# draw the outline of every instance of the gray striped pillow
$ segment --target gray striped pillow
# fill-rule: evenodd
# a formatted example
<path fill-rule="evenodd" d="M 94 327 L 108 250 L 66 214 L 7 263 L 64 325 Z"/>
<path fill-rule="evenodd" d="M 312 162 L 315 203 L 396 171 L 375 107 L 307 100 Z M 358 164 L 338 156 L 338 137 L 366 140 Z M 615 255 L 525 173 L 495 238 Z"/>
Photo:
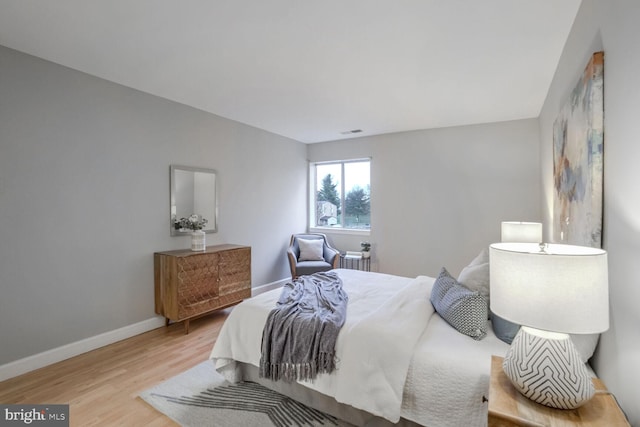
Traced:
<path fill-rule="evenodd" d="M 430 298 L 432 304 L 441 317 L 457 330 L 462 333 L 471 337 L 476 340 L 480 340 L 485 337 L 487 332 L 488 304 L 486 299 L 479 292 L 470 290 L 459 283 L 451 276 L 447 270 L 443 267 L 433 286 Z"/>

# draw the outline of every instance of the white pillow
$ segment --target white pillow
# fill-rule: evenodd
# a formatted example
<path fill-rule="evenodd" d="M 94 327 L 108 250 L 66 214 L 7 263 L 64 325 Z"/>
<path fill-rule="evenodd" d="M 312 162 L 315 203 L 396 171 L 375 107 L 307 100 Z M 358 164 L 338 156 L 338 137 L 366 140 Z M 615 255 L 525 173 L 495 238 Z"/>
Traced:
<path fill-rule="evenodd" d="M 323 247 L 324 243 L 322 239 L 297 239 L 300 252 L 298 259 L 300 261 L 324 261 L 323 254 Z"/>
<path fill-rule="evenodd" d="M 600 334 L 570 334 L 571 339 L 578 351 L 581 356 L 583 362 L 587 363 L 594 353 L 597 346 L 599 340 Z"/>
<path fill-rule="evenodd" d="M 482 264 L 489 263 L 490 259 L 489 258 L 489 254 L 486 248 L 480 252 L 478 256 L 472 260 L 469 264 L 469 266 L 478 265 Z"/>
<path fill-rule="evenodd" d="M 488 253 L 486 249 L 483 249 L 479 255 L 471 261 L 471 263 L 462 270 L 458 277 L 457 281 L 472 291 L 477 291 L 489 301 L 490 286 L 489 281 L 490 273 L 490 269 Z"/>

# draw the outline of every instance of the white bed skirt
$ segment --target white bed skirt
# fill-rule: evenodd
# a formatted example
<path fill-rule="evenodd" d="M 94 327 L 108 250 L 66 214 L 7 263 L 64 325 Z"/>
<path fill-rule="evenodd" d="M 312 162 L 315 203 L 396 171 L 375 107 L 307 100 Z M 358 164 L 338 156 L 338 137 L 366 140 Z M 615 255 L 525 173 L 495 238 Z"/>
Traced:
<path fill-rule="evenodd" d="M 289 383 L 282 381 L 274 381 L 264 378 L 260 378 L 258 374 L 258 368 L 252 365 L 241 363 L 237 363 L 238 375 L 245 381 L 250 381 L 258 383 L 270 389 L 287 396 L 308 406 L 334 416 L 342 420 L 358 426 L 371 427 L 389 427 L 393 426 L 406 427 L 418 427 L 421 425 L 416 423 L 402 418 L 398 423 L 394 424 L 383 418 L 375 416 L 366 412 L 345 404 L 341 404 L 331 397 L 316 391 L 297 383 Z"/>

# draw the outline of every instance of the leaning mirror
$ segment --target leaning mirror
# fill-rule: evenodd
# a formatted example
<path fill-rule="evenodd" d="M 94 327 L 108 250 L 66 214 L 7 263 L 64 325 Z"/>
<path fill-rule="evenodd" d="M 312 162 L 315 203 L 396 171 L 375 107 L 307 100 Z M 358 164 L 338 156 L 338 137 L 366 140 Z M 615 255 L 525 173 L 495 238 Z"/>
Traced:
<path fill-rule="evenodd" d="M 187 219 L 195 214 L 207 220 L 202 230 L 207 233 L 213 233 L 217 231 L 217 199 L 216 170 L 193 167 L 170 165 L 170 195 L 171 235 L 178 235 L 189 234 L 191 230 L 180 227 L 180 219 Z"/>

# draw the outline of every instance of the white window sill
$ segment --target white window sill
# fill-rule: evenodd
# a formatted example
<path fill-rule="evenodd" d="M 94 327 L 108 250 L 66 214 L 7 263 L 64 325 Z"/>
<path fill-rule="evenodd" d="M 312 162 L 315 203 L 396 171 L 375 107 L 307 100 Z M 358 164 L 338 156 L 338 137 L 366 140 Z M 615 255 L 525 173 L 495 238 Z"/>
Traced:
<path fill-rule="evenodd" d="M 359 236 L 370 236 L 370 230 L 350 229 L 338 227 L 309 227 L 309 232 L 313 233 L 334 234 L 350 235 Z"/>

